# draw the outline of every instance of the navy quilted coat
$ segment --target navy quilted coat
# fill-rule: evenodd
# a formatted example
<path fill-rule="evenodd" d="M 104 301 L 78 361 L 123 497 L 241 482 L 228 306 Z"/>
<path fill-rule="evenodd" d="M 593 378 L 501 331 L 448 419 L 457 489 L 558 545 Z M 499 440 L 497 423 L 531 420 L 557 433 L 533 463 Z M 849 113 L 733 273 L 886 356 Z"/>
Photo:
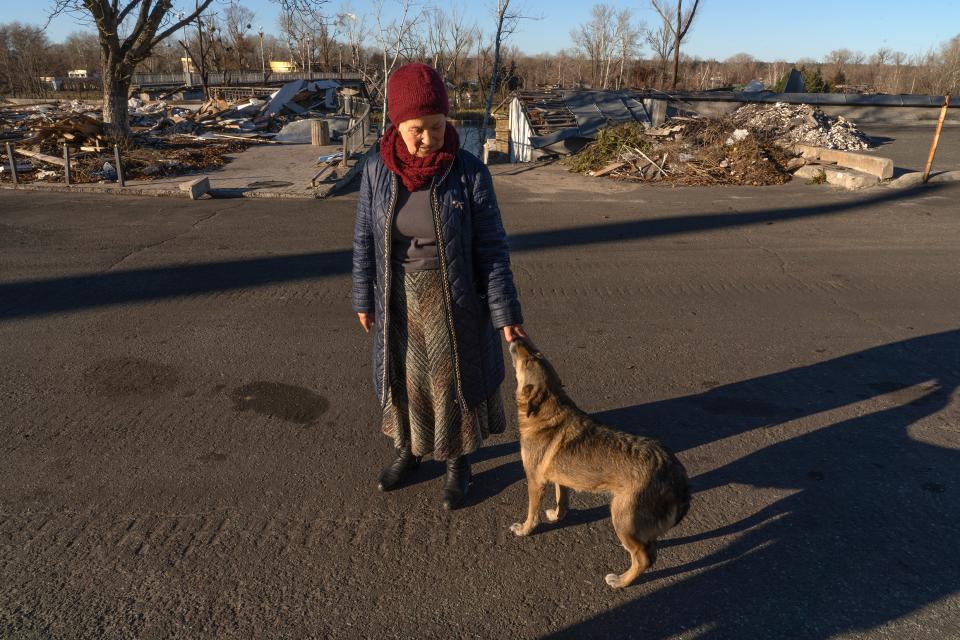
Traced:
<path fill-rule="evenodd" d="M 447 172 L 433 180 L 431 197 L 441 262 L 446 285 L 445 300 L 447 322 L 455 338 L 456 349 L 454 365 L 458 384 L 458 402 L 473 409 L 498 389 L 505 376 L 499 327 L 522 323 L 521 311 L 512 275 L 506 238 L 489 170 L 477 157 L 461 149 Z M 354 312 L 375 313 L 373 349 L 373 374 L 374 388 L 381 405 L 385 405 L 389 350 L 387 329 L 389 306 L 391 232 L 399 180 L 382 162 L 377 144 L 366 156 L 362 171 L 353 243 L 353 272 L 352 303 Z"/>

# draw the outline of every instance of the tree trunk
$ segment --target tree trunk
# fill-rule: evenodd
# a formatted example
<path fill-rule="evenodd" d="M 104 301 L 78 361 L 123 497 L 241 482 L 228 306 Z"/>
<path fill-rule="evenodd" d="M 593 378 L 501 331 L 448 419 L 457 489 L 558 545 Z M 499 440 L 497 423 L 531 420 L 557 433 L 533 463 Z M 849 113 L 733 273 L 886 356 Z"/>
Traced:
<path fill-rule="evenodd" d="M 103 66 L 103 118 L 106 125 L 107 134 L 119 140 L 127 140 L 131 133 L 129 125 L 128 104 L 128 97 L 131 77 L 120 69 Z"/>
<path fill-rule="evenodd" d="M 500 14 L 494 45 L 494 55 L 493 68 L 489 93 L 487 95 L 484 116 L 482 123 L 480 140 L 481 150 L 486 143 L 486 136 L 489 125 L 492 108 L 492 103 L 496 93 L 499 78 L 500 60 L 500 54 L 503 20 L 503 13 Z"/>
<path fill-rule="evenodd" d="M 680 40 L 680 35 L 682 32 L 681 25 L 682 17 L 682 0 L 678 0 L 677 9 L 677 22 L 675 34 L 674 61 L 674 70 L 672 88 L 676 90 L 678 83 L 679 72 Z"/>

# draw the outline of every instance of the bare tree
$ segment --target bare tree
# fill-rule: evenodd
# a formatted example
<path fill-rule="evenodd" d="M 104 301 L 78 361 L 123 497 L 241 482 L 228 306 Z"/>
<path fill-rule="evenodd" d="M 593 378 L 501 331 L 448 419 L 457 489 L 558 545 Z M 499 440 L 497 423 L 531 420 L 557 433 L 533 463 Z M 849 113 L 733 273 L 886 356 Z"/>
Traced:
<path fill-rule="evenodd" d="M 907 61 L 907 56 L 904 52 L 896 51 L 891 54 L 891 60 L 894 66 L 894 76 L 892 93 L 900 93 L 900 84 L 901 70 Z"/>
<path fill-rule="evenodd" d="M 445 63 L 441 69 L 445 78 L 453 79 L 455 86 L 455 103 L 459 108 L 461 97 L 461 86 L 460 79 L 465 56 L 472 47 L 477 31 L 476 25 L 467 25 L 462 7 L 458 5 L 453 5 L 451 16 L 445 21 L 446 29 L 444 38 L 446 43 L 446 58 Z"/>
<path fill-rule="evenodd" d="M 68 36 L 64 43 L 64 47 L 71 69 L 85 69 L 92 73 L 99 66 L 99 45 L 97 37 L 91 33 L 83 32 L 74 32 Z"/>
<path fill-rule="evenodd" d="M 650 0 L 653 7 L 664 20 L 664 24 L 668 26 L 673 38 L 674 64 L 674 71 L 672 85 L 673 89 L 677 88 L 679 79 L 680 51 L 681 44 L 693 23 L 700 0 L 693 0 L 693 6 L 684 12 L 682 5 L 682 0 L 678 0 L 675 8 L 665 0 Z"/>
<path fill-rule="evenodd" d="M 661 16 L 661 23 L 656 29 L 648 28 L 645 33 L 645 38 L 647 43 L 654 55 L 657 62 L 657 66 L 659 81 L 661 85 L 666 83 L 667 64 L 673 45 L 672 29 L 668 18 Z"/>
<path fill-rule="evenodd" d="M 160 42 L 173 35 L 180 29 L 195 22 L 209 7 L 213 0 L 195 0 L 182 11 L 178 11 L 173 0 L 52 0 L 49 20 L 62 13 L 69 13 L 95 24 L 99 37 L 104 103 L 103 113 L 109 132 L 125 139 L 130 134 L 127 103 L 129 88 L 134 71 Z M 300 11 L 318 6 L 327 0 L 274 0 L 283 6 Z"/>
<path fill-rule="evenodd" d="M 501 48 L 505 40 L 517 30 L 520 20 L 534 18 L 523 14 L 519 10 L 510 8 L 510 0 L 497 0 L 494 13 L 496 26 L 492 40 L 493 50 L 493 66 L 490 83 L 490 87 L 486 97 L 485 111 L 480 133 L 481 146 L 486 140 L 486 134 L 489 124 L 493 98 L 497 91 L 501 64 Z"/>
<path fill-rule="evenodd" d="M 30 95 L 45 94 L 47 89 L 52 90 L 52 86 L 44 85 L 40 78 L 51 73 L 46 69 L 50 62 L 47 55 L 49 42 L 43 29 L 19 23 L 14 23 L 7 25 L 0 25 L 0 88 L 13 94 Z"/>
<path fill-rule="evenodd" d="M 389 76 L 410 44 L 410 36 L 415 22 L 420 19 L 422 12 L 415 0 L 395 0 L 399 6 L 399 15 L 389 23 L 385 23 L 384 12 L 384 0 L 378 0 L 374 9 L 374 17 L 376 24 L 376 28 L 373 33 L 382 57 L 382 63 L 380 80 L 378 88 L 383 100 L 383 111 L 381 115 L 381 130 L 386 129 L 386 120 L 388 108 L 386 87 Z"/>
<path fill-rule="evenodd" d="M 611 63 L 616 45 L 614 18 L 614 11 L 612 7 L 603 3 L 594 5 L 591 9 L 591 18 L 588 23 L 571 32 L 571 38 L 576 46 L 580 49 L 591 62 L 592 84 L 595 88 L 606 89 Z"/>
<path fill-rule="evenodd" d="M 623 9 L 617 13 L 615 35 L 616 45 L 619 51 L 619 71 L 616 86 L 617 90 L 623 87 L 624 81 L 624 75 L 627 59 L 636 57 L 640 47 L 640 39 L 644 31 L 643 25 L 633 25 L 631 10 Z"/>
<path fill-rule="evenodd" d="M 757 62 L 750 54 L 744 53 L 739 53 L 730 57 L 725 61 L 725 65 L 731 70 L 732 74 L 731 80 L 735 84 L 742 85 L 747 83 L 755 77 L 757 66 Z"/>
<path fill-rule="evenodd" d="M 252 29 L 255 16 L 253 11 L 237 2 L 231 2 L 224 11 L 224 19 L 225 27 L 232 49 L 233 54 L 238 70 L 244 70 L 248 55 L 252 58 L 254 48 L 252 43 L 246 34 Z"/>

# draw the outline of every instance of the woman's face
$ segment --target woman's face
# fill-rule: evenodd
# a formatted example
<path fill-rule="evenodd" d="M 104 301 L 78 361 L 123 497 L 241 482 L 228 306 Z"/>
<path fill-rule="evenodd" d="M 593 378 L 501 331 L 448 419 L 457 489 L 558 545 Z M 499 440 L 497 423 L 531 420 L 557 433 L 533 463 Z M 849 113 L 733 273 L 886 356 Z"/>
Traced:
<path fill-rule="evenodd" d="M 444 136 L 447 117 L 442 114 L 433 114 L 403 121 L 398 126 L 398 130 L 410 154 L 419 157 L 424 157 L 440 150 L 444 143 Z"/>

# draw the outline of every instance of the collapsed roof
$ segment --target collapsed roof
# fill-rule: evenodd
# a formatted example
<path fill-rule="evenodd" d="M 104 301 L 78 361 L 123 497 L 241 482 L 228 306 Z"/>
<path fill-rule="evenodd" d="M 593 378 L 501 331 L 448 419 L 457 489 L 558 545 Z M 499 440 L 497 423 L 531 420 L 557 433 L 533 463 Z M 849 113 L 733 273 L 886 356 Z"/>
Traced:
<path fill-rule="evenodd" d="M 634 98 L 632 91 L 566 90 L 557 89 L 546 91 L 520 91 L 515 94 L 535 135 L 530 136 L 529 143 L 533 148 L 563 153 L 573 153 L 596 137 L 598 132 L 606 127 L 631 122 L 638 122 L 646 126 L 651 124 L 650 116 L 642 103 Z"/>

